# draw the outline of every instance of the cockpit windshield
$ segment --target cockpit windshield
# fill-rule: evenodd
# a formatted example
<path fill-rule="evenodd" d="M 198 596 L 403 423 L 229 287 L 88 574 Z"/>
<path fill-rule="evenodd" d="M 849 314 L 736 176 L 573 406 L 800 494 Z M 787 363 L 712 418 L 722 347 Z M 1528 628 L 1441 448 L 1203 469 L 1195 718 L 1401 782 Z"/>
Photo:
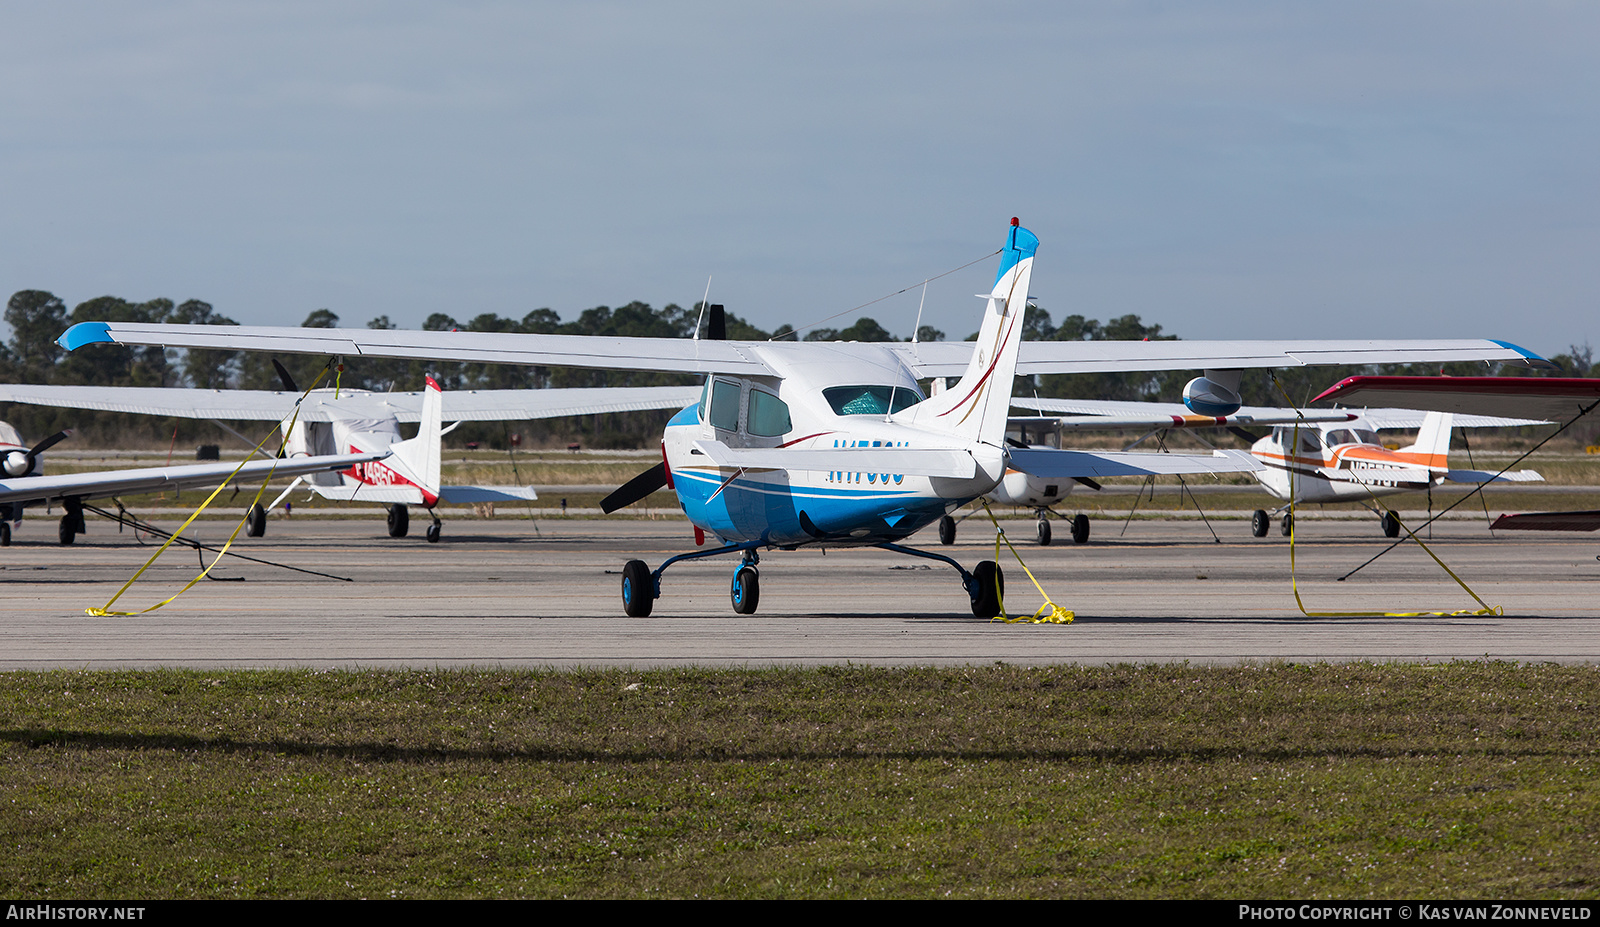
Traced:
<path fill-rule="evenodd" d="M 823 395 L 837 415 L 879 415 L 900 411 L 922 401 L 924 397 L 915 389 L 903 386 L 844 386 L 823 389 Z"/>
<path fill-rule="evenodd" d="M 1349 444 L 1380 445 L 1379 436 L 1373 431 L 1366 429 L 1337 429 L 1327 432 L 1327 445 L 1334 446 Z"/>

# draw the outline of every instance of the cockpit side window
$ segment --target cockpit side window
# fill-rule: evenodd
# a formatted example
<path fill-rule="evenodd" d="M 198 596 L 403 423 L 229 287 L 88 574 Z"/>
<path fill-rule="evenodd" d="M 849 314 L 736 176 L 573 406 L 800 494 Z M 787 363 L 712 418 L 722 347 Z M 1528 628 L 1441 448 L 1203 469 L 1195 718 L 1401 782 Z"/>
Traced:
<path fill-rule="evenodd" d="M 767 437 L 777 437 L 788 433 L 792 428 L 788 405 L 776 396 L 759 389 L 752 389 L 749 395 L 748 422 L 748 431 L 751 435 Z"/>
<path fill-rule="evenodd" d="M 836 415 L 881 415 L 902 410 L 922 401 L 924 397 L 916 390 L 908 386 L 847 386 L 827 388 L 823 393 Z"/>
<path fill-rule="evenodd" d="M 710 413 L 709 421 L 717 430 L 738 431 L 740 404 L 740 385 L 736 382 L 718 379 L 711 383 Z"/>
<path fill-rule="evenodd" d="M 1322 446 L 1319 434 L 1317 431 L 1302 428 L 1299 433 L 1299 450 L 1303 452 L 1316 452 L 1321 450 Z"/>

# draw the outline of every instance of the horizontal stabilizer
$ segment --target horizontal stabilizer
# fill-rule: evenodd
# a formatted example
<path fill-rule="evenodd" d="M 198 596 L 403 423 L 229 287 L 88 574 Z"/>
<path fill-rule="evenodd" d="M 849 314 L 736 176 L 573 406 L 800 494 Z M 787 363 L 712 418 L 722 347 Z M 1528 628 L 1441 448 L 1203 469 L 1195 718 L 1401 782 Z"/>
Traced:
<path fill-rule="evenodd" d="M 1331 481 L 1352 483 L 1383 487 L 1399 484 L 1416 484 L 1420 486 L 1431 483 L 1439 474 L 1426 468 L 1416 467 L 1408 468 L 1398 467 L 1340 468 L 1320 467 L 1317 471 Z"/>
<path fill-rule="evenodd" d="M 968 479 L 976 473 L 976 464 L 968 451 L 955 449 L 898 447 L 802 449 L 780 448 L 732 448 L 720 442 L 700 441 L 696 445 L 715 464 L 721 467 L 742 467 L 752 469 L 780 469 L 792 471 L 837 471 L 884 472 L 904 475 Z"/>
<path fill-rule="evenodd" d="M 1535 470 L 1524 470 L 1499 474 L 1488 471 L 1451 469 L 1446 473 L 1446 477 L 1449 481 L 1461 483 L 1520 482 L 1543 481 L 1543 477 Z"/>
<path fill-rule="evenodd" d="M 538 496 L 533 487 L 499 486 L 442 486 L 439 495 L 439 503 L 455 505 L 483 503 L 527 501 L 537 500 Z"/>
<path fill-rule="evenodd" d="M 1148 452 L 1106 452 L 1039 449 L 1013 449 L 1008 452 L 1009 466 L 1036 477 L 1073 479 L 1124 476 L 1252 472 L 1265 468 L 1245 451 L 1217 451 L 1210 455 L 1195 455 Z"/>

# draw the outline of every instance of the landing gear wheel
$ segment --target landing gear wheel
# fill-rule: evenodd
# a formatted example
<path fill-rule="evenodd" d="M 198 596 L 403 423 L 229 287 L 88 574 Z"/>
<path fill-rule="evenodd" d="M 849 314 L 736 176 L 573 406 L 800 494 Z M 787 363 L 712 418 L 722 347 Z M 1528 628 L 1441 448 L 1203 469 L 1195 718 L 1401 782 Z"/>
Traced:
<path fill-rule="evenodd" d="M 248 510 L 246 518 L 246 534 L 250 537 L 261 537 L 265 534 L 267 514 L 260 504 L 256 503 Z"/>
<path fill-rule="evenodd" d="M 426 528 L 426 539 L 428 543 L 438 543 L 441 535 L 442 527 L 440 522 L 435 521 Z"/>
<path fill-rule="evenodd" d="M 1399 537 L 1401 530 L 1401 524 L 1399 519 L 1393 512 L 1387 511 L 1382 515 L 1381 522 L 1382 530 L 1385 537 L 1393 539 Z"/>
<path fill-rule="evenodd" d="M 11 527 L 9 523 L 5 522 L 0 522 L 0 547 L 6 546 L 10 546 L 11 542 Z"/>
<path fill-rule="evenodd" d="M 393 538 L 405 537 L 409 529 L 409 515 L 408 506 L 401 504 L 396 504 L 388 506 L 387 521 L 388 535 Z"/>
<path fill-rule="evenodd" d="M 1003 572 L 994 561 L 981 561 L 973 571 L 973 576 L 978 588 L 978 593 L 971 598 L 972 611 L 975 617 L 989 619 L 999 616 L 1004 589 Z"/>
<path fill-rule="evenodd" d="M 1252 535 L 1258 538 L 1265 537 L 1269 531 L 1270 523 L 1270 518 L 1264 510 L 1255 510 L 1252 515 L 1251 524 Z"/>
<path fill-rule="evenodd" d="M 754 567 L 742 566 L 736 572 L 730 588 L 730 596 L 736 614 L 755 614 L 759 599 L 759 573 Z"/>
<path fill-rule="evenodd" d="M 938 524 L 938 535 L 941 545 L 948 546 L 953 544 L 956 536 L 956 524 L 954 519 L 947 515 L 941 518 Z"/>
<path fill-rule="evenodd" d="M 1282 516 L 1280 529 L 1283 536 L 1288 537 L 1292 535 L 1293 527 L 1293 517 L 1291 513 L 1286 513 Z"/>
<path fill-rule="evenodd" d="M 1037 523 L 1036 529 L 1037 541 L 1040 546 L 1050 546 L 1052 534 L 1051 526 L 1047 518 L 1041 517 Z"/>
<path fill-rule="evenodd" d="M 1086 515 L 1080 513 L 1073 518 L 1071 532 L 1074 543 L 1079 544 L 1086 543 L 1090 535 L 1090 521 Z"/>
<path fill-rule="evenodd" d="M 60 522 L 58 531 L 59 543 L 64 546 L 73 544 L 76 534 L 75 527 L 72 523 L 72 516 L 70 515 L 63 515 Z"/>
<path fill-rule="evenodd" d="M 625 614 L 630 617 L 648 617 L 651 613 L 654 597 L 654 583 L 648 566 L 641 560 L 632 560 L 627 562 L 622 573 L 621 588 Z"/>

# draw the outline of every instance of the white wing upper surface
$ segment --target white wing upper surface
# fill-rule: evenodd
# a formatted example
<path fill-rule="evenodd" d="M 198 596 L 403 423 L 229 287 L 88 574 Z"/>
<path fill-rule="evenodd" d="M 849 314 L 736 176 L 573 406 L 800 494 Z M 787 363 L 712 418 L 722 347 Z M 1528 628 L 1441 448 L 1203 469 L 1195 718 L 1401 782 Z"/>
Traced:
<path fill-rule="evenodd" d="M 1149 452 L 1112 452 L 1014 448 L 1008 450 L 1009 465 L 1033 476 L 1044 478 L 1067 478 L 1252 472 L 1265 468 L 1246 451 L 1219 450 L 1210 455 L 1180 454 Z"/>
<path fill-rule="evenodd" d="M 95 343 L 432 360 L 743 375 L 771 375 L 775 373 L 759 356 L 763 342 L 723 341 L 514 333 L 492 333 L 87 322 L 73 326 L 57 340 L 68 350 Z M 1319 364 L 1437 363 L 1468 360 L 1546 363 L 1530 352 L 1504 342 L 1476 339 L 1430 339 L 1426 340 L 1061 342 L 1023 342 L 1017 375 L 1181 369 L 1291 367 Z M 881 358 L 884 349 L 894 353 L 919 377 L 961 375 L 971 359 L 972 343 L 832 343 L 829 348 Z"/>
<path fill-rule="evenodd" d="M 1013 397 L 1012 406 L 1063 415 L 1059 422 L 1063 427 L 1112 429 L 1116 428 L 1203 427 L 1222 425 L 1267 425 L 1290 424 L 1299 421 L 1314 423 L 1350 421 L 1359 417 L 1377 429 L 1413 429 L 1421 427 L 1426 412 L 1407 409 L 1306 409 L 1297 414 L 1293 409 L 1243 406 L 1236 413 L 1223 417 L 1199 416 L 1177 403 Z M 1453 425 L 1458 428 L 1505 427 L 1548 424 L 1540 420 L 1462 414 L 1454 416 Z"/>
<path fill-rule="evenodd" d="M 267 477 L 293 477 L 311 473 L 345 469 L 358 463 L 382 459 L 390 452 L 258 460 L 245 463 L 242 467 L 235 463 L 203 464 L 70 474 L 34 476 L 0 480 L 0 503 L 41 502 L 71 497 L 88 498 L 216 485 L 232 475 L 237 482 Z"/>
<path fill-rule="evenodd" d="M 281 391 L 117 387 L 0 385 L 0 402 L 199 419 L 276 421 L 289 417 L 300 394 Z M 451 421 L 524 420 L 614 412 L 682 408 L 697 401 L 701 386 L 681 387 L 586 388 L 515 390 L 460 390 L 443 392 L 443 417 Z M 421 391 L 381 393 L 355 390 L 319 389 L 311 391 L 301 404 L 300 420 L 311 422 L 395 419 L 402 422 L 418 422 L 424 397 Z"/>

